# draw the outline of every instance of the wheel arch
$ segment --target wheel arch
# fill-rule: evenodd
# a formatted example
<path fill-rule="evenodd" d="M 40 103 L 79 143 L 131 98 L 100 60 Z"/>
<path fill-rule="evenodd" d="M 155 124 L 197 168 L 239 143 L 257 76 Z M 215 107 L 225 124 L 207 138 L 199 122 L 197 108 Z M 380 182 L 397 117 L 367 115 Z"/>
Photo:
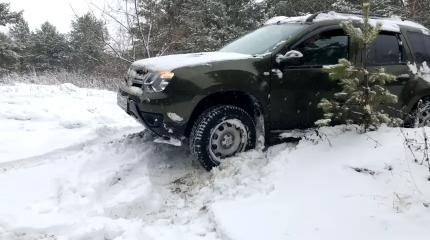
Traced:
<path fill-rule="evenodd" d="M 229 90 L 231 91 L 221 91 L 213 93 L 201 99 L 194 109 L 187 124 L 184 135 L 188 137 L 191 132 L 193 126 L 195 122 L 202 113 L 207 109 L 214 106 L 219 105 L 233 105 L 239 107 L 243 109 L 252 116 L 264 119 L 264 114 L 263 107 L 261 103 L 257 98 L 250 94 L 242 91 Z"/>

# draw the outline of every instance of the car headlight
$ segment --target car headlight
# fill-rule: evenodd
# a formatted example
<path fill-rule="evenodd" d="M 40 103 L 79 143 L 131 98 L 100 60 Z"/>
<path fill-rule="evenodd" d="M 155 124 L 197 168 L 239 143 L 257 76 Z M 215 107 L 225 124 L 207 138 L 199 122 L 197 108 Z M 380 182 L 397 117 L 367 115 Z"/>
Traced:
<path fill-rule="evenodd" d="M 142 78 L 145 90 L 149 91 L 150 92 L 160 92 L 164 91 L 171 81 L 174 76 L 174 73 L 169 71 L 158 71 L 160 72 L 148 73 Z"/>

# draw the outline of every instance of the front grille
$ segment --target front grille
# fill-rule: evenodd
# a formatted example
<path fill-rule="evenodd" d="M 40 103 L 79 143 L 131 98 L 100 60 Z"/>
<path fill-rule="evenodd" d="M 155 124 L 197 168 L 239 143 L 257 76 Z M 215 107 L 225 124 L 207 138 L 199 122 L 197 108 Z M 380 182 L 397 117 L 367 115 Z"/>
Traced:
<path fill-rule="evenodd" d="M 138 69 L 140 70 L 136 70 L 136 73 L 139 75 L 144 75 L 148 73 L 149 71 L 146 69 Z"/>
<path fill-rule="evenodd" d="M 145 69 L 136 69 L 138 70 L 134 70 L 133 69 L 134 73 L 132 73 L 130 77 L 132 78 L 131 81 L 131 86 L 136 87 L 143 88 L 144 79 L 146 79 L 147 74 L 148 76 L 149 71 Z"/>
<path fill-rule="evenodd" d="M 132 86 L 135 87 L 142 88 L 143 86 L 143 81 L 138 79 L 133 79 L 132 82 Z"/>

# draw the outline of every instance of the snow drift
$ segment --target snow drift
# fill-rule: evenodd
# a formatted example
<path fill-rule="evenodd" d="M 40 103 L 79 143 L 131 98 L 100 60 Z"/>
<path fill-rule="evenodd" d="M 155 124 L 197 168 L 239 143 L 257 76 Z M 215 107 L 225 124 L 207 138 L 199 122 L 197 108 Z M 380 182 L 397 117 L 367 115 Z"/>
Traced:
<path fill-rule="evenodd" d="M 400 129 L 383 128 L 377 132 L 360 135 L 353 130 L 340 127 L 322 129 L 318 135 L 310 130 L 298 144 L 283 144 L 271 147 L 267 152 L 251 151 L 230 159 L 219 169 L 207 174 L 194 163 L 185 149 L 153 143 L 150 134 L 115 105 L 115 94 L 111 92 L 78 88 L 72 85 L 44 86 L 19 84 L 11 86 L 0 86 L 0 239 L 109 239 L 113 240 L 180 239 L 228 239 L 232 240 L 269 239 L 427 239 L 430 232 L 430 191 L 429 172 L 426 166 L 415 163 L 404 142 Z M 404 130 L 409 137 L 421 142 L 421 130 Z"/>

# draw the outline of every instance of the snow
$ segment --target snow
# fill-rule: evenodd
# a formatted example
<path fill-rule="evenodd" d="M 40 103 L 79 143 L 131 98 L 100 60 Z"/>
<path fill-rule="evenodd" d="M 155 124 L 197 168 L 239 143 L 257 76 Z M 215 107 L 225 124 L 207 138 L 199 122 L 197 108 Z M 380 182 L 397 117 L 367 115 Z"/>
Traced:
<path fill-rule="evenodd" d="M 182 141 L 178 139 L 172 138 L 168 139 L 164 139 L 164 138 L 159 137 L 155 139 L 154 140 L 155 143 L 168 144 L 170 145 L 179 147 L 182 146 Z"/>
<path fill-rule="evenodd" d="M 0 171 L 0 239 L 23 240 L 71 239 L 76 240 L 99 239 L 122 240 L 206 240 L 227 239 L 231 240 L 276 239 L 394 239 L 427 239 L 430 232 L 430 209 L 426 206 L 430 203 L 429 172 L 426 166 L 415 163 L 404 142 L 400 129 L 383 128 L 376 132 L 360 134 L 343 126 L 312 131 L 294 131 L 284 134 L 285 137 L 300 135 L 305 137 L 298 143 L 282 144 L 270 147 L 264 152 L 254 150 L 226 160 L 220 168 L 208 173 L 195 163 L 186 149 L 154 143 L 152 136 L 115 104 L 116 96 L 113 92 L 78 88 L 69 84 L 50 86 L 16 84 L 0 86 L 1 160 Z M 422 143 L 422 129 L 404 129 L 408 136 Z"/>
<path fill-rule="evenodd" d="M 303 137 L 312 133 L 312 130 L 301 130 L 295 129 L 297 130 L 293 130 L 285 131 L 279 135 L 282 138 L 303 138 Z"/>
<path fill-rule="evenodd" d="M 187 67 L 199 65 L 209 65 L 213 63 L 221 61 L 234 60 L 240 60 L 252 58 L 251 55 L 242 54 L 238 53 L 222 52 L 207 52 L 203 53 L 199 53 L 183 54 L 164 56 L 140 60 L 133 63 L 133 68 L 139 68 L 144 67 L 156 71 L 169 71 L 184 67 Z"/>
<path fill-rule="evenodd" d="M 279 69 L 272 69 L 272 71 L 275 75 L 276 73 L 276 76 L 280 79 L 284 78 L 283 77 L 283 72 Z"/>
<path fill-rule="evenodd" d="M 182 122 L 184 119 L 176 113 L 172 113 L 170 112 L 166 114 L 168 115 L 167 116 L 172 120 L 176 122 Z"/>
<path fill-rule="evenodd" d="M 428 62 L 424 62 L 418 66 L 416 63 L 409 63 L 408 66 L 411 72 L 418 77 L 428 82 L 430 82 L 430 68 L 427 63 Z"/>
<path fill-rule="evenodd" d="M 425 33 L 429 33 L 429 30 L 422 25 L 408 20 L 403 20 L 397 16 L 394 16 L 386 18 L 376 18 L 370 19 L 369 23 L 374 26 L 381 24 L 381 30 L 393 32 L 400 32 L 400 26 L 407 26 L 420 29 Z M 362 22 L 363 20 L 362 16 L 358 15 L 350 14 L 339 13 L 332 11 L 318 14 L 312 22 L 319 22 L 333 20 L 342 20 L 347 21 L 349 20 L 354 21 L 358 21 Z M 266 24 L 287 23 L 301 22 L 305 22 L 312 15 L 304 15 L 306 16 L 290 17 L 285 17 L 281 16 L 275 17 L 267 21 Z"/>
<path fill-rule="evenodd" d="M 268 164 L 259 170 L 264 175 L 259 184 L 267 186 L 261 193 L 239 199 L 219 201 L 213 204 L 211 210 L 220 232 L 229 239 L 358 239 L 427 239 L 430 229 L 424 226 L 430 224 L 430 208 L 423 206 L 430 201 L 430 194 L 427 168 L 414 163 L 405 151 L 398 129 L 385 129 L 366 135 L 359 135 L 354 131 L 344 133 L 338 129 L 327 129 L 321 134 L 327 134 L 330 142 L 320 141 L 316 144 L 311 141 L 302 141 L 292 150 L 287 147 L 276 149 L 277 153 L 269 155 Z M 352 168 L 365 168 L 376 171 L 374 175 L 356 171 Z M 254 182 L 246 186 L 257 186 Z M 416 134 L 412 129 L 410 134 Z"/>
<path fill-rule="evenodd" d="M 141 96 L 143 95 L 143 90 L 141 88 L 130 86 L 132 87 L 128 87 L 127 89 L 132 95 Z"/>
<path fill-rule="evenodd" d="M 277 16 L 272 18 L 265 22 L 265 25 L 275 24 L 286 23 L 301 23 L 306 21 L 311 15 L 312 14 L 307 14 L 309 15 L 291 17 L 281 16 Z"/>
<path fill-rule="evenodd" d="M 81 89 L 71 84 L 65 84 L 57 86 L 45 86 L 17 84 L 13 86 L 0 86 L 0 131 L 1 135 L 0 142 L 0 162 L 6 162 L 44 154 L 55 149 L 65 148 L 108 135 L 117 128 L 124 128 L 134 122 L 119 111 L 116 106 L 116 93 L 104 91 Z"/>
<path fill-rule="evenodd" d="M 389 31 L 394 32 L 400 32 L 400 26 L 398 25 L 407 25 L 408 23 L 401 20 L 402 19 L 396 16 L 394 16 L 390 18 L 378 19 L 370 19 L 369 22 L 374 27 L 378 24 L 382 25 L 381 26 L 381 30 Z M 331 20 L 343 20 L 348 21 L 346 20 L 359 21 L 363 21 L 363 18 L 361 16 L 357 15 L 342 14 L 334 12 L 330 12 L 326 13 L 322 13 L 317 16 L 314 21 L 317 22 Z M 413 25 L 416 27 L 417 23 Z"/>

